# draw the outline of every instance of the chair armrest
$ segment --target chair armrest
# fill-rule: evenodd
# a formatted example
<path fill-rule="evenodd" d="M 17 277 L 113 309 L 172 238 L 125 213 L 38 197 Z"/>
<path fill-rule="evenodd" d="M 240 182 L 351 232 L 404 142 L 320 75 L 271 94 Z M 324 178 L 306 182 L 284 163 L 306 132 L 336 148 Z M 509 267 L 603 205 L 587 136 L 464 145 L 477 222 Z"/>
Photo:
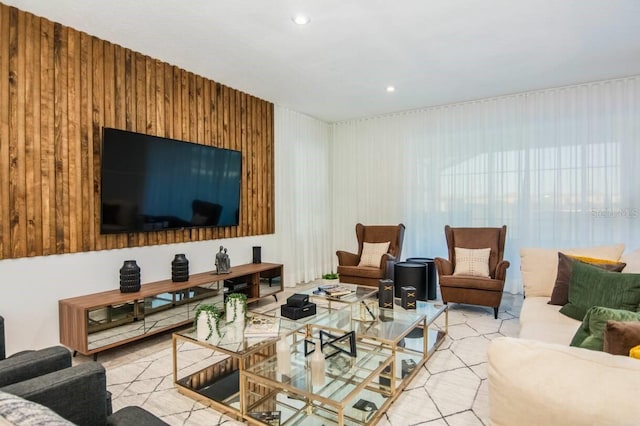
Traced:
<path fill-rule="evenodd" d="M 438 276 L 452 275 L 454 270 L 454 267 L 452 263 L 448 260 L 443 258 L 437 257 L 434 260 L 438 274 Z"/>
<path fill-rule="evenodd" d="M 337 251 L 336 254 L 338 258 L 338 265 L 341 266 L 357 266 L 359 262 L 359 258 L 357 254 L 352 253 L 344 251 Z"/>
<path fill-rule="evenodd" d="M 96 362 L 88 362 L 17 383 L 1 388 L 2 391 L 13 394 L 45 406 L 49 408 L 64 418 L 80 426 L 87 425 L 106 424 L 107 411 L 106 406 L 107 396 L 105 371 L 103 366 Z"/>
<path fill-rule="evenodd" d="M 55 346 L 39 350 L 20 353 L 0 361 L 0 387 L 5 386 L 46 374 L 71 367 L 71 354 L 69 350 L 61 346 Z"/>
<path fill-rule="evenodd" d="M 510 261 L 503 260 L 496 265 L 495 275 L 495 279 L 498 280 L 505 281 L 506 279 L 506 271 L 510 265 Z"/>

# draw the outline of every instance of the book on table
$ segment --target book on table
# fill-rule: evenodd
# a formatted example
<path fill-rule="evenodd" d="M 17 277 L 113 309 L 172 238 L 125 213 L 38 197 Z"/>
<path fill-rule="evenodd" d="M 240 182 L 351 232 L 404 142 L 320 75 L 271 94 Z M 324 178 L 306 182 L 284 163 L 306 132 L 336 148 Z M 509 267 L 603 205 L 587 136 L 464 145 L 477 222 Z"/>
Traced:
<path fill-rule="evenodd" d="M 254 337 L 276 337 L 279 335 L 280 319 L 273 317 L 251 317 L 247 322 L 244 332 L 245 336 L 249 338 Z"/>
<path fill-rule="evenodd" d="M 330 286 L 323 286 L 319 287 L 321 291 L 332 297 L 339 297 L 347 295 L 348 295 L 354 292 L 350 289 L 344 286 L 338 285 L 334 285 Z"/>

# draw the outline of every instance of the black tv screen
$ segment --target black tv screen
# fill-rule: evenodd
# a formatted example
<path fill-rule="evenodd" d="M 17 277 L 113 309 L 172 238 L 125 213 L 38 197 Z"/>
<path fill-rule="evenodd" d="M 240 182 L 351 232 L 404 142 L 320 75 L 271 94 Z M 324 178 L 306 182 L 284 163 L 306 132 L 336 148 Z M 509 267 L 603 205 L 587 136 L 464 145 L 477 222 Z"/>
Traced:
<path fill-rule="evenodd" d="M 104 127 L 103 132 L 101 182 L 101 234 L 140 232 L 201 227 L 235 226 L 239 224 L 242 152 Z"/>

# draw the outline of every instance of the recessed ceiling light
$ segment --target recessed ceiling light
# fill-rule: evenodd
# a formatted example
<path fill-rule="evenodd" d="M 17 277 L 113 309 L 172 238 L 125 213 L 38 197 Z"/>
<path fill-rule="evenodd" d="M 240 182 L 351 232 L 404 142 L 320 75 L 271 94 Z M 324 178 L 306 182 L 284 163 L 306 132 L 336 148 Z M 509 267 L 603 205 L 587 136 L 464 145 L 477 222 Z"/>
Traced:
<path fill-rule="evenodd" d="M 294 16 L 293 15 L 292 20 L 293 22 L 299 25 L 305 25 L 309 23 L 310 22 L 310 18 L 307 16 L 303 14 L 298 14 Z"/>
<path fill-rule="evenodd" d="M 387 86 L 386 91 L 389 92 L 393 92 L 395 91 L 395 87 L 393 86 Z"/>

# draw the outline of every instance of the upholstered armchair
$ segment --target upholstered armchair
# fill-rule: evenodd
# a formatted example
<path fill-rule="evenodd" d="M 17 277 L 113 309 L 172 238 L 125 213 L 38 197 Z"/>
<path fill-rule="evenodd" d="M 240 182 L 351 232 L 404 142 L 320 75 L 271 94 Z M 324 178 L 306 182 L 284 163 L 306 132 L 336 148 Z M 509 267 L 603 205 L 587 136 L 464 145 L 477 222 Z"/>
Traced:
<path fill-rule="evenodd" d="M 501 301 L 507 269 L 511 263 L 503 259 L 506 234 L 506 225 L 499 228 L 453 228 L 447 225 L 444 229 L 448 248 L 449 259 L 437 258 L 435 260 L 443 302 L 446 304 L 450 302 L 485 306 L 492 307 L 496 319 Z M 463 250 L 458 250 L 461 259 L 456 259 L 456 248 Z"/>
<path fill-rule="evenodd" d="M 358 223 L 355 228 L 358 245 L 358 253 L 353 253 L 337 250 L 339 282 L 373 286 L 377 287 L 380 279 L 389 278 L 393 267 L 394 263 L 400 260 L 405 228 L 404 224 L 385 226 L 387 225 L 365 225 Z M 377 253 L 376 251 L 385 248 L 385 243 L 389 243 L 386 249 Z"/>

